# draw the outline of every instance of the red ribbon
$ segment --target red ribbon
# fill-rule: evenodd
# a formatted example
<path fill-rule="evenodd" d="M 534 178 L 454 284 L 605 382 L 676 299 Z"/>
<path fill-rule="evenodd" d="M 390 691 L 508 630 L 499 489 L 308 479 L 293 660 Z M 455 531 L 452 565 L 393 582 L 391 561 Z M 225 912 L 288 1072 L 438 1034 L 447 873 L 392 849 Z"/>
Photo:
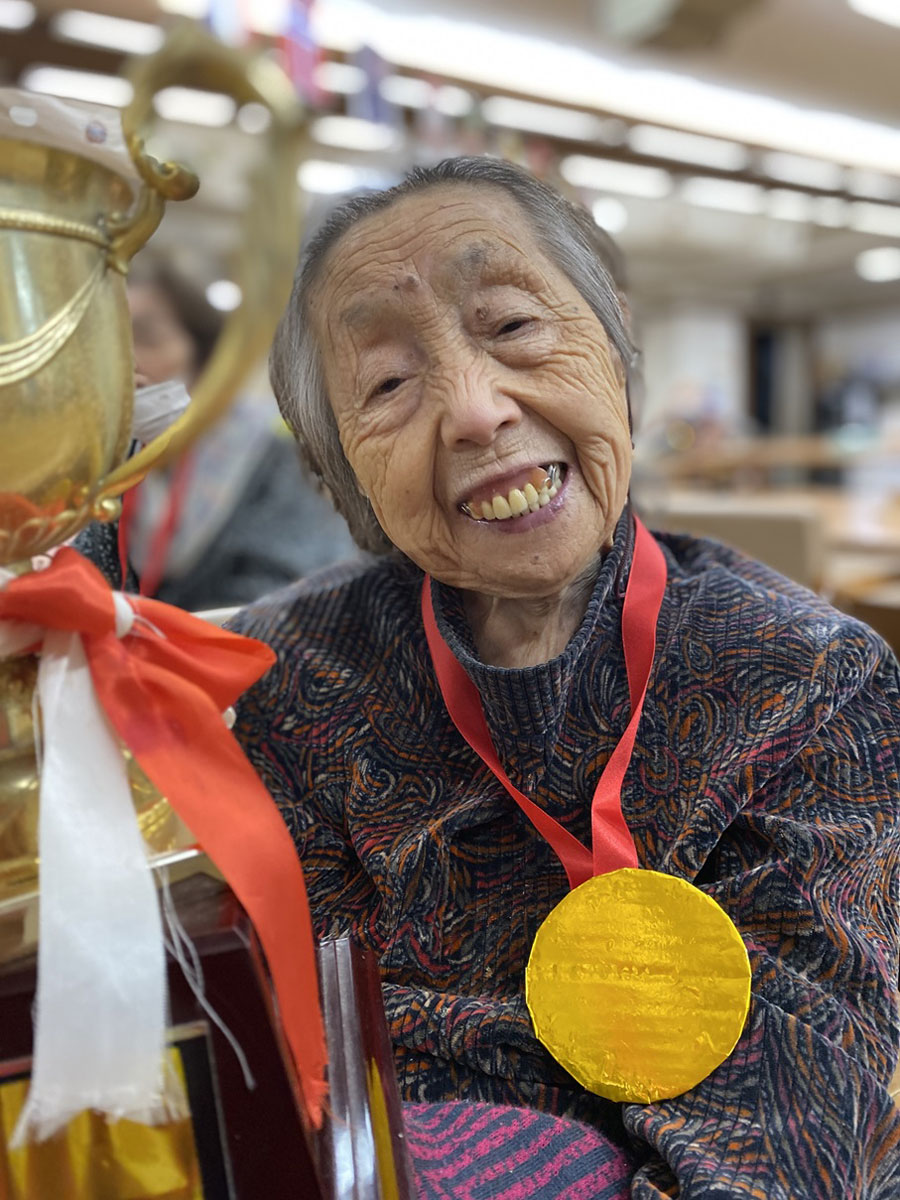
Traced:
<path fill-rule="evenodd" d="M 110 722 L 155 786 L 169 801 L 225 878 L 254 924 L 269 965 L 285 1035 L 295 1064 L 306 1110 L 316 1127 L 321 1120 L 326 1054 L 318 988 L 315 945 L 305 885 L 295 846 L 273 801 L 223 720 L 222 713 L 275 662 L 275 654 L 260 642 L 221 629 L 172 606 L 153 600 L 128 596 L 137 618 L 129 636 L 117 637 L 115 605 L 111 589 L 99 571 L 73 548 L 62 548 L 47 569 L 12 579 L 0 593 L 0 618 L 81 634 L 97 696 Z"/>
<path fill-rule="evenodd" d="M 593 876 L 620 868 L 639 866 L 636 849 L 621 807 L 621 789 L 631 756 L 654 659 L 657 621 L 665 589 L 667 572 L 665 557 L 649 531 L 635 518 L 635 545 L 623 607 L 622 633 L 631 708 L 630 720 L 599 778 L 592 803 L 592 851 L 512 784 L 495 751 L 477 689 L 440 634 L 434 614 L 430 577 L 425 576 L 421 596 L 421 609 L 426 636 L 441 693 L 450 716 L 460 734 L 500 782 L 560 858 L 572 890 Z"/>

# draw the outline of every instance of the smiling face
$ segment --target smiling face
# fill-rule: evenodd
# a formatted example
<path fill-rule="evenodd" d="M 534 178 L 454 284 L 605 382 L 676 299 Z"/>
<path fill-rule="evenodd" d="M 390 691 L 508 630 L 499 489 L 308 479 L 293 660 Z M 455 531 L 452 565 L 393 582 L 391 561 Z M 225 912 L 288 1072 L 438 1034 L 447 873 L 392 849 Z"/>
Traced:
<path fill-rule="evenodd" d="M 413 561 L 444 583 L 492 597 L 554 597 L 584 576 L 609 544 L 627 495 L 632 455 L 623 370 L 599 320 L 566 276 L 543 253 L 523 211 L 506 192 L 489 186 L 440 185 L 403 198 L 352 227 L 329 252 L 309 307 L 344 452 L 386 535 Z"/>

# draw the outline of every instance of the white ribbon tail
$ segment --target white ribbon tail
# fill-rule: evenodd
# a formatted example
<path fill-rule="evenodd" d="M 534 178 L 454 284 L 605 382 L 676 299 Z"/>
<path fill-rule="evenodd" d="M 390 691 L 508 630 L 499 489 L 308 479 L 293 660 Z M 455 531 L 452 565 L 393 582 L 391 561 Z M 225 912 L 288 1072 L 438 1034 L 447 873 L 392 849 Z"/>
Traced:
<path fill-rule="evenodd" d="M 153 1123 L 184 1111 L 184 1098 L 172 1093 L 173 1073 L 165 1069 L 166 1000 L 165 961 L 159 905 L 135 813 L 122 752 L 97 700 L 80 635 L 45 630 L 38 679 L 43 728 L 39 827 L 41 884 L 34 1057 L 30 1091 L 10 1144 L 49 1137 L 78 1112 L 92 1108 L 117 1118 Z"/>

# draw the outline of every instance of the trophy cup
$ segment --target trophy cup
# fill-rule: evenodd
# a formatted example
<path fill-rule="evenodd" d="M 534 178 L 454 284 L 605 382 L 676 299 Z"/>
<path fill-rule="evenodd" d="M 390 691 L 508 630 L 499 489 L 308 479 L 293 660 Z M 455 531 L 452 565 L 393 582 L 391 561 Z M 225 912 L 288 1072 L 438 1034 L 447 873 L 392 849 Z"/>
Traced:
<path fill-rule="evenodd" d="M 265 348 L 289 287 L 299 228 L 293 209 L 301 120 L 290 83 L 263 59 L 253 63 L 186 27 L 134 71 L 135 99 L 120 121 L 17 91 L 0 93 L 0 566 L 8 595 L 33 579 L 32 560 L 72 537 L 91 520 L 114 520 L 122 492 L 179 452 L 225 408 L 245 372 Z M 154 1125 L 82 1110 L 47 1139 L 15 1148 L 11 1143 L 33 1079 L 32 1011 L 36 988 L 36 950 L 47 890 L 50 853 L 39 844 L 41 790 L 55 752 L 39 680 L 42 655 L 29 652 L 29 611 L 22 610 L 12 621 L 0 611 L 0 1194 L 4 1200 L 244 1200 L 338 1196 L 403 1200 L 412 1190 L 375 966 L 344 942 L 328 944 L 318 955 L 331 1067 L 323 1121 L 310 1108 L 272 950 L 238 898 L 243 893 L 220 874 L 173 806 L 122 738 L 119 746 L 139 832 L 168 909 L 166 1070 L 180 1082 L 187 1106 Z M 133 398 L 131 339 L 123 280 L 130 260 L 159 224 L 166 200 L 187 200 L 198 186 L 190 172 L 146 156 L 139 136 L 156 89 L 186 81 L 266 104 L 272 113 L 270 171 L 262 186 L 277 220 L 254 219 L 243 245 L 242 306 L 229 320 L 188 411 L 171 429 L 127 460 Z M 154 626 L 144 610 L 133 611 L 118 598 L 114 618 Z M 320 1018 L 314 963 L 310 1012 Z M 11 652 L 9 630 L 27 631 Z"/>

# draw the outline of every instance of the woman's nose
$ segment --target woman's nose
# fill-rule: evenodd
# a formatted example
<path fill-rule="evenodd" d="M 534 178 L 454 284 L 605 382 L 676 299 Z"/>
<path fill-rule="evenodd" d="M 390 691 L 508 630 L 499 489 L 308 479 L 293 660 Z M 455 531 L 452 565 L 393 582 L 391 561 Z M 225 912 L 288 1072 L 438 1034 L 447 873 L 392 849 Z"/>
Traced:
<path fill-rule="evenodd" d="M 522 412 L 518 402 L 500 386 L 489 365 L 472 361 L 468 366 L 455 372 L 449 372 L 442 387 L 441 439 L 449 449 L 463 449 L 470 445 L 489 446 L 502 428 L 515 426 L 521 420 Z"/>

